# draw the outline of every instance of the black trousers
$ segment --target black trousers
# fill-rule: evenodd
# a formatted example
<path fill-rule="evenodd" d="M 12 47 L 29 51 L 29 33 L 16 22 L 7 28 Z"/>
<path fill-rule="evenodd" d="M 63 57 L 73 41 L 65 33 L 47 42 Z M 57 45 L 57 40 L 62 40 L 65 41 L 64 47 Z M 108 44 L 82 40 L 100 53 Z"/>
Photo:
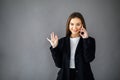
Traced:
<path fill-rule="evenodd" d="M 70 69 L 70 80 L 75 80 L 76 76 L 76 70 L 71 68 Z"/>

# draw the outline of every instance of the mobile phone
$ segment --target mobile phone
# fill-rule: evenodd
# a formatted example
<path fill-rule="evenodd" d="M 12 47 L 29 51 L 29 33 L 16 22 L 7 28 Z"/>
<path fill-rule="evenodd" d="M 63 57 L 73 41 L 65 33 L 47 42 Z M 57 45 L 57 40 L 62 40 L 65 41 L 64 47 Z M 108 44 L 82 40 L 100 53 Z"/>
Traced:
<path fill-rule="evenodd" d="M 85 32 L 81 32 L 82 36 L 84 33 Z"/>

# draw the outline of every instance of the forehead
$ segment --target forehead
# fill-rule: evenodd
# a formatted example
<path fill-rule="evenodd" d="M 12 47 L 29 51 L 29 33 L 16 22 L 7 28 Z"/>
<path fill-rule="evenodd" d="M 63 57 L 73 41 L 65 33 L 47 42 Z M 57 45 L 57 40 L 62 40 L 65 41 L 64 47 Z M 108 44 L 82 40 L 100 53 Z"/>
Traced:
<path fill-rule="evenodd" d="M 82 23 L 81 19 L 76 17 L 74 18 L 72 18 L 70 22 L 71 23 Z"/>

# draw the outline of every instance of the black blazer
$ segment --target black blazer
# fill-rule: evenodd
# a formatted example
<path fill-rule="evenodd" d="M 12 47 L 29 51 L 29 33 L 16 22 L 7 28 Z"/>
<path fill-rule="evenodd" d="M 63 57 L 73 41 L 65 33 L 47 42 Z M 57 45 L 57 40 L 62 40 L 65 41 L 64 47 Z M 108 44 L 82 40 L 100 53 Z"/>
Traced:
<path fill-rule="evenodd" d="M 95 39 L 91 37 L 89 37 L 85 39 L 84 39 L 81 37 L 78 43 L 75 54 L 75 61 L 76 73 L 76 77 L 77 79 L 75 80 L 94 80 L 94 79 L 90 65 L 90 62 L 94 60 L 95 56 Z M 60 72 L 59 70 L 57 80 L 69 80 L 70 75 L 69 77 L 70 57 L 70 38 L 68 37 L 64 37 L 60 39 L 59 38 L 58 45 L 58 46 L 54 48 L 50 47 L 50 48 L 52 55 L 54 61 L 56 66 L 61 69 L 60 70 Z"/>

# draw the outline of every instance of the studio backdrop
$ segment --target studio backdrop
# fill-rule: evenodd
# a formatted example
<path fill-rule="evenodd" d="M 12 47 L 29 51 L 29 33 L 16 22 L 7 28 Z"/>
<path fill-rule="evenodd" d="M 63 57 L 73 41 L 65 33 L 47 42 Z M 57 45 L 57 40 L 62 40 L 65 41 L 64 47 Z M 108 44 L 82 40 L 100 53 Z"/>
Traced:
<path fill-rule="evenodd" d="M 94 37 L 96 41 L 96 52 L 95 59 L 91 64 L 92 69 L 95 79 L 96 80 L 120 80 L 120 41 L 120 0 L 0 0 L 0 80 L 56 80 L 58 70 L 59 70 L 55 65 L 51 55 L 49 48 L 51 46 L 47 39 L 45 38 L 50 37 L 50 33 L 54 31 L 59 37 L 60 38 L 65 36 L 66 23 L 68 16 L 73 12 L 77 12 L 75 11 L 82 13 L 85 19 L 87 30 L 90 36 Z"/>

